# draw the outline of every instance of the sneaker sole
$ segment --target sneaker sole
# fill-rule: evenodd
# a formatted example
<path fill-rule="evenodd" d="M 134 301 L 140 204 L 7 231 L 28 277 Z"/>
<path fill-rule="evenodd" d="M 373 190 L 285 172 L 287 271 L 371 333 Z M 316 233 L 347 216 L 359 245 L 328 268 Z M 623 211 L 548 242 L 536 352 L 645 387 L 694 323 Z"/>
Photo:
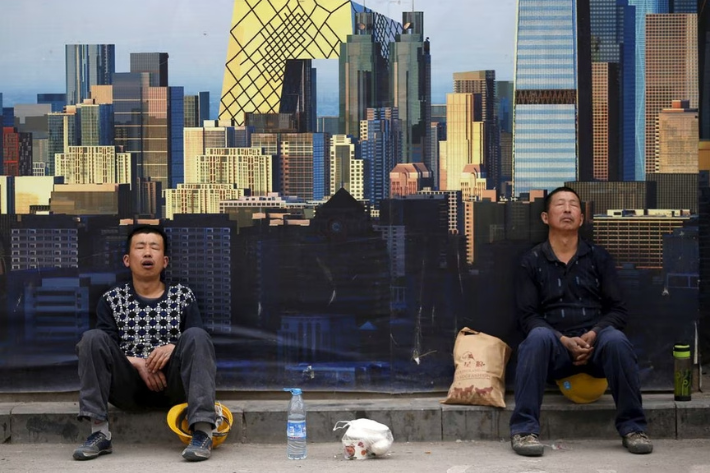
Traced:
<path fill-rule="evenodd" d="M 513 449 L 515 453 L 522 456 L 535 457 L 542 456 L 544 452 L 544 447 L 538 449 L 537 448 L 533 449 Z"/>
<path fill-rule="evenodd" d="M 82 461 L 94 459 L 102 455 L 108 454 L 112 454 L 112 450 L 102 450 L 97 453 L 93 454 L 88 454 L 84 452 L 74 452 L 73 457 L 75 460 Z"/>
<path fill-rule="evenodd" d="M 183 458 L 188 461 L 194 462 L 208 460 L 211 456 L 212 455 L 202 456 L 198 455 L 194 453 L 183 453 Z"/>
<path fill-rule="evenodd" d="M 652 453 L 653 449 L 653 446 L 635 447 L 630 447 L 626 445 L 625 446 L 630 453 L 635 454 L 647 454 Z"/>

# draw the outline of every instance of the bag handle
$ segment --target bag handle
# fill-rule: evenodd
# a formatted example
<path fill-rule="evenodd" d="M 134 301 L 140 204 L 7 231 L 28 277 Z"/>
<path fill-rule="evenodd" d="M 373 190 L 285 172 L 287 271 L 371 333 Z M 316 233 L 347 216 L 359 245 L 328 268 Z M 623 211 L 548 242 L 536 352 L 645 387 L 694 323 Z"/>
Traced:
<path fill-rule="evenodd" d="M 482 332 L 479 332 L 469 328 L 470 327 L 465 327 L 458 332 L 464 335 L 477 335 L 481 333 Z"/>
<path fill-rule="evenodd" d="M 333 429 L 333 431 L 344 428 L 349 426 L 352 421 L 344 421 L 340 420 L 342 421 L 337 421 Z M 338 425 L 342 423 L 343 425 Z"/>

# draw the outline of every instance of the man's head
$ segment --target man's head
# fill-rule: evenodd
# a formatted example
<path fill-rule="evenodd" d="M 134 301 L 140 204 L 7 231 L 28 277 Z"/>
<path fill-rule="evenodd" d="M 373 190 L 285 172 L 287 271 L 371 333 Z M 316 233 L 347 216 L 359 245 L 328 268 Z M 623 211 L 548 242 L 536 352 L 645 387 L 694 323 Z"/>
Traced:
<path fill-rule="evenodd" d="M 548 194 L 544 202 L 545 210 L 541 215 L 543 222 L 547 224 L 551 231 L 577 231 L 583 223 L 584 219 L 581 207 L 581 200 L 576 192 L 572 189 L 568 187 L 558 187 Z"/>
<path fill-rule="evenodd" d="M 126 245 L 126 253 L 123 258 L 124 265 L 129 268 L 134 276 L 150 279 L 150 278 L 159 277 L 168 264 L 167 250 L 168 242 L 166 235 L 160 228 L 152 226 L 141 226 L 133 229 L 127 238 Z"/>

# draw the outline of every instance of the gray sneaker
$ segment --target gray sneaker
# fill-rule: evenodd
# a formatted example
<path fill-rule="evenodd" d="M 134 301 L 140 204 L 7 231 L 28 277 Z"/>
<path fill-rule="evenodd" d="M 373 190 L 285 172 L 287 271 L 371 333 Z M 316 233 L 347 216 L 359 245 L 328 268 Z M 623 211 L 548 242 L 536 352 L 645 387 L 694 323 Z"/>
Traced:
<path fill-rule="evenodd" d="M 193 432 L 190 444 L 186 447 L 182 453 L 183 459 L 190 461 L 201 461 L 209 459 L 211 455 L 212 445 L 212 439 L 204 432 L 197 430 Z"/>
<path fill-rule="evenodd" d="M 513 449 L 517 454 L 525 456 L 542 456 L 544 451 L 544 446 L 539 442 L 537 434 L 531 434 L 516 434 L 511 437 L 511 445 Z"/>
<path fill-rule="evenodd" d="M 87 439 L 84 444 L 76 449 L 73 454 L 73 458 L 80 461 L 94 459 L 101 455 L 112 453 L 111 439 L 110 441 L 103 432 L 98 431 L 91 434 Z"/>
<path fill-rule="evenodd" d="M 622 443 L 625 448 L 627 448 L 630 453 L 639 454 L 647 454 L 653 452 L 653 446 L 651 441 L 647 435 L 643 432 L 632 432 L 622 437 Z"/>

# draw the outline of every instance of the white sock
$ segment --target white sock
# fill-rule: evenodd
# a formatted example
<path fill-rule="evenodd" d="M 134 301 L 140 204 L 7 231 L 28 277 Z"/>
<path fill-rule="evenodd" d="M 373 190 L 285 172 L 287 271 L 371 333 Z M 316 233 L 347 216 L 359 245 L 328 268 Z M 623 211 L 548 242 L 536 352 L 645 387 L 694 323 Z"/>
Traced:
<path fill-rule="evenodd" d="M 213 430 L 210 423 L 204 422 L 198 422 L 194 424 L 194 429 L 192 430 L 198 430 L 203 432 L 208 435 L 211 440 L 213 436 Z"/>
<path fill-rule="evenodd" d="M 108 421 L 98 421 L 94 420 L 92 423 L 92 434 L 98 431 L 101 431 L 106 436 L 108 440 L 111 440 L 111 433 L 109 430 L 109 425 Z"/>

